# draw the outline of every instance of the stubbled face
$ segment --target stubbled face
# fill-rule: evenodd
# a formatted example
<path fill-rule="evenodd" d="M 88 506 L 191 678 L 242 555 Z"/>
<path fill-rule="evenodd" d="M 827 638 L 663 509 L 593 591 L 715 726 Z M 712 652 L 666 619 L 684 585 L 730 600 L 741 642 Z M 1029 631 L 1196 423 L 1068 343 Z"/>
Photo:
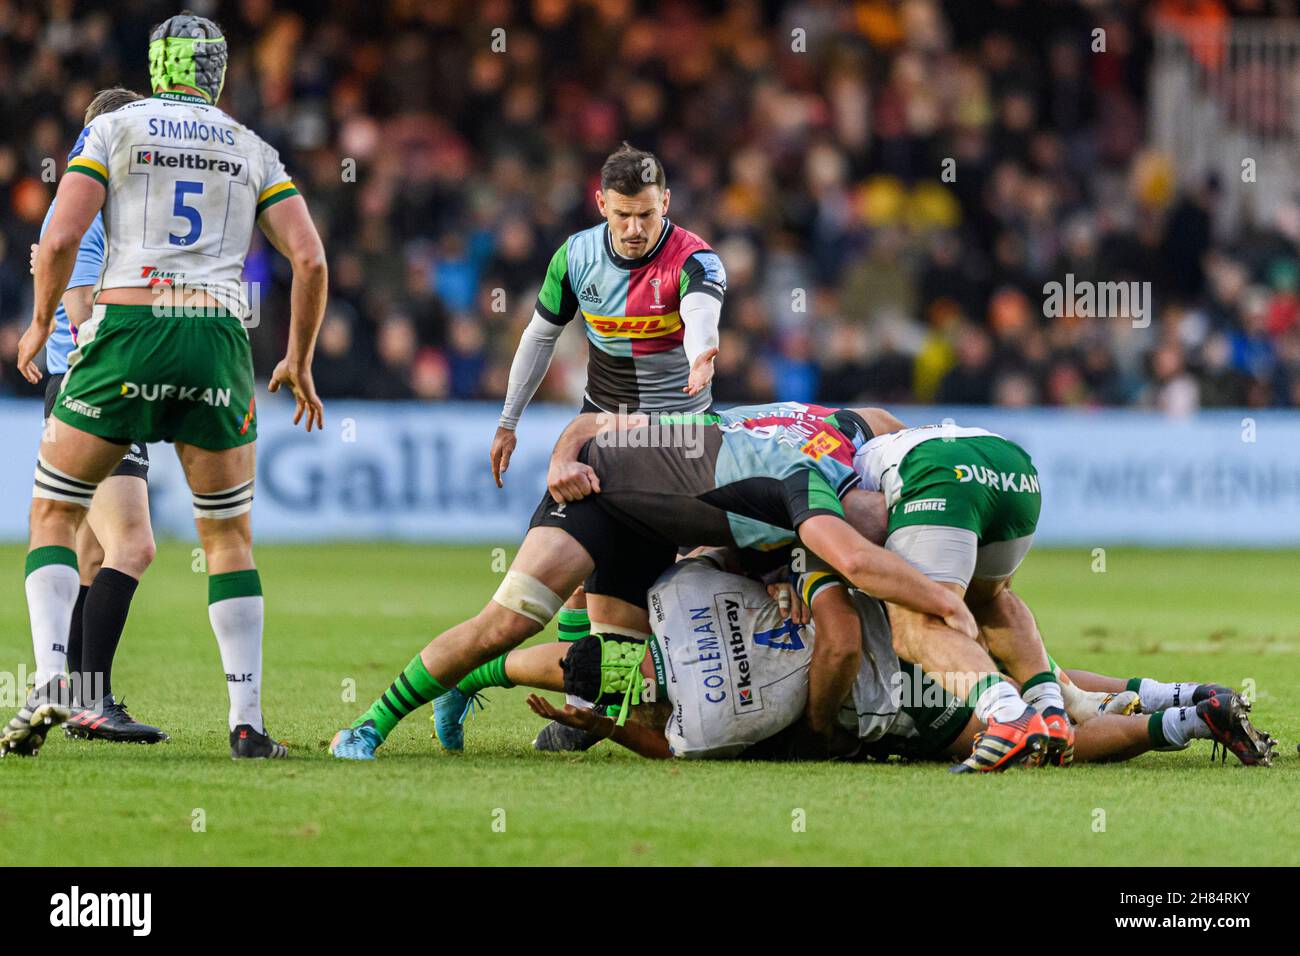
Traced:
<path fill-rule="evenodd" d="M 670 190 L 651 185 L 631 196 L 611 190 L 597 190 L 596 197 L 599 213 L 607 220 L 614 249 L 620 256 L 634 259 L 645 255 L 657 242 L 662 232 L 670 198 Z"/>

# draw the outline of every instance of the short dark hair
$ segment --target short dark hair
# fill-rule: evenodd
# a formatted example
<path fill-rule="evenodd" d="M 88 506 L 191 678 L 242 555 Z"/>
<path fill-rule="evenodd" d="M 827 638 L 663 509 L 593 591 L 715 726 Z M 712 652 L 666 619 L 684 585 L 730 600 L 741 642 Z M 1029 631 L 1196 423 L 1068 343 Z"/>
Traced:
<path fill-rule="evenodd" d="M 98 116 L 112 112 L 130 103 L 143 98 L 140 94 L 128 89 L 120 87 L 114 87 L 98 91 L 87 106 L 84 119 L 87 125 Z"/>
<path fill-rule="evenodd" d="M 606 159 L 601 169 L 600 183 L 602 191 L 612 190 L 624 195 L 635 195 L 651 185 L 657 186 L 662 190 L 666 188 L 666 175 L 662 165 L 653 153 L 635 148 L 625 141 L 620 147 Z"/>

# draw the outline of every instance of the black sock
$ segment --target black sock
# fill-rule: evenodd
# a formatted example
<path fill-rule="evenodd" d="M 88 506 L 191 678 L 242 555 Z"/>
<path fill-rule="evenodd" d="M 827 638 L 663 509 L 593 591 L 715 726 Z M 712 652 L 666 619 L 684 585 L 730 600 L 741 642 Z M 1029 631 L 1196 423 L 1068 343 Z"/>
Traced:
<path fill-rule="evenodd" d="M 82 584 L 80 588 L 72 614 L 67 649 L 67 672 L 71 680 L 75 682 L 79 680 L 78 676 L 81 672 L 83 643 L 83 610 L 89 586 Z M 74 691 L 80 700 L 79 689 L 74 686 Z"/>
<path fill-rule="evenodd" d="M 101 696 L 111 694 L 111 668 L 138 581 L 129 575 L 112 568 L 102 567 L 89 588 L 83 611 L 83 625 L 84 639 L 82 659 L 91 686 L 87 688 L 87 695 L 95 695 L 94 702 Z M 96 687 L 95 680 L 102 680 L 102 684 Z M 93 701 L 83 700 L 87 705 Z"/>

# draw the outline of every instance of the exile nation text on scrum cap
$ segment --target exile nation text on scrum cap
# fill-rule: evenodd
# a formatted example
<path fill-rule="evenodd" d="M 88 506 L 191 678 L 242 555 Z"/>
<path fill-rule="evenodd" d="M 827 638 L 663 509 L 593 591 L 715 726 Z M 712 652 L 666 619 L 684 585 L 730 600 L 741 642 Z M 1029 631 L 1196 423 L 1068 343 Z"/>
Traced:
<path fill-rule="evenodd" d="M 215 103 L 221 94 L 228 58 L 228 47 L 220 31 L 212 21 L 185 11 L 160 23 L 151 33 L 149 47 L 149 64 L 152 89 L 156 92 L 181 85 L 197 89 L 209 103 Z"/>

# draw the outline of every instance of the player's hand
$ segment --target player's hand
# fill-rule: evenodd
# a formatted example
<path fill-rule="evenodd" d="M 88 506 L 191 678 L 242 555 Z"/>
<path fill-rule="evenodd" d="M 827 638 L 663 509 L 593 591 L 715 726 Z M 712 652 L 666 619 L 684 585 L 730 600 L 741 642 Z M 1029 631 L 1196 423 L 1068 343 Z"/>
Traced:
<path fill-rule="evenodd" d="M 973 640 L 978 639 L 979 629 L 971 611 L 961 599 L 957 597 L 957 603 L 950 612 L 944 615 L 944 623 L 954 630 Z"/>
<path fill-rule="evenodd" d="M 29 270 L 30 274 L 35 275 L 35 268 L 39 250 L 39 245 L 34 243 L 30 247 L 30 255 Z"/>
<path fill-rule="evenodd" d="M 491 446 L 490 457 L 493 476 L 498 488 L 503 487 L 502 476 L 508 469 L 511 458 L 517 442 L 515 430 L 502 427 L 497 427 Z"/>
<path fill-rule="evenodd" d="M 807 625 L 811 619 L 810 609 L 803 602 L 790 582 L 780 582 L 768 585 L 767 589 L 770 596 L 777 601 L 783 617 L 798 625 Z"/>
<path fill-rule="evenodd" d="M 588 465 L 574 461 L 552 462 L 547 474 L 547 487 L 552 498 L 557 502 L 568 502 L 577 501 L 591 494 L 600 492 L 600 483 L 595 471 Z"/>
<path fill-rule="evenodd" d="M 282 385 L 287 385 L 293 393 L 296 405 L 293 423 L 296 427 L 306 415 L 306 428 L 308 432 L 312 431 L 314 424 L 317 429 L 323 429 L 323 405 L 316 392 L 310 370 L 291 365 L 286 357 L 276 366 L 269 384 L 269 391 L 276 394 Z"/>
<path fill-rule="evenodd" d="M 33 322 L 24 332 L 19 341 L 16 366 L 25 379 L 33 385 L 40 382 L 43 375 L 34 361 L 45 345 L 51 333 L 51 329 Z"/>
<path fill-rule="evenodd" d="M 536 694 L 529 694 L 527 704 L 533 712 L 544 719 L 552 720 L 572 728 L 591 732 L 595 730 L 600 718 L 593 709 L 579 708 L 566 703 L 562 709 L 557 708 L 546 699 Z"/>
<path fill-rule="evenodd" d="M 714 373 L 714 359 L 718 353 L 719 349 L 715 347 L 706 350 L 698 356 L 692 365 L 687 386 L 683 390 L 687 395 L 692 396 L 696 395 L 711 383 Z"/>

